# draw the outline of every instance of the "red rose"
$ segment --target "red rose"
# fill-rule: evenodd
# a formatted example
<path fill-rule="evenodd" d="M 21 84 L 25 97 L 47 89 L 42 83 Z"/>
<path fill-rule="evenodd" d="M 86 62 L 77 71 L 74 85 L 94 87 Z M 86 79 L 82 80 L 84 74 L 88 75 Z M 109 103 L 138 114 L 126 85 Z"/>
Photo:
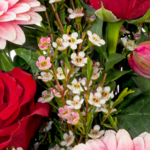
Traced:
<path fill-rule="evenodd" d="M 2 150 L 6 148 L 6 147 L 10 148 L 12 146 L 16 147 L 21 147 L 25 150 L 27 150 L 30 140 L 33 136 L 40 126 L 41 122 L 42 124 L 43 117 L 47 117 L 49 112 L 49 105 L 45 104 L 39 103 L 34 104 L 34 95 L 36 91 L 36 82 L 32 79 L 31 75 L 18 68 L 16 68 L 9 72 L 3 73 L 0 70 L 0 150 Z"/>
<path fill-rule="evenodd" d="M 103 2 L 104 8 L 110 11 L 119 18 L 123 19 L 124 20 L 128 20 L 137 18 L 143 16 L 147 11 L 150 7 L 150 0 L 89 0 L 92 6 L 96 9 L 100 9 L 101 7 L 101 2 Z"/>

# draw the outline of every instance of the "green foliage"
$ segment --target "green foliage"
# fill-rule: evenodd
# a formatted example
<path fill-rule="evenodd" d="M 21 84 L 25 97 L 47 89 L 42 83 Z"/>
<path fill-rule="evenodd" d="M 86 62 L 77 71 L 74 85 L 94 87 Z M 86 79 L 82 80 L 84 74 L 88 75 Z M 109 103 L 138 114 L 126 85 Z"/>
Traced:
<path fill-rule="evenodd" d="M 14 67 L 9 57 L 7 56 L 5 51 L 0 51 L 0 69 L 3 71 L 9 71 L 13 69 Z"/>
<path fill-rule="evenodd" d="M 106 62 L 106 66 L 105 70 L 107 70 L 111 68 L 117 63 L 121 61 L 121 60 L 125 58 L 123 55 L 116 53 L 112 54 L 111 54 Z"/>
<path fill-rule="evenodd" d="M 117 17 L 110 11 L 104 8 L 102 1 L 101 4 L 102 7 L 95 12 L 96 16 L 102 20 L 108 22 L 116 22 L 120 20 L 121 19 L 117 19 Z"/>
<path fill-rule="evenodd" d="M 32 69 L 32 73 L 36 73 L 38 71 L 38 67 L 36 66 L 36 62 L 38 59 L 39 55 L 37 53 L 30 50 L 28 50 L 21 48 L 19 48 L 15 50 L 16 54 L 25 60 L 31 68 Z"/>
<path fill-rule="evenodd" d="M 127 99 L 125 99 L 122 106 L 117 109 L 122 109 L 121 113 L 115 117 L 119 118 L 118 119 L 118 128 L 123 128 L 129 131 L 130 135 L 131 133 L 132 137 L 134 137 L 138 136 L 140 133 L 145 132 L 145 131 L 150 132 L 150 113 L 149 109 L 150 99 L 150 90 L 147 91 L 137 96 Z"/>

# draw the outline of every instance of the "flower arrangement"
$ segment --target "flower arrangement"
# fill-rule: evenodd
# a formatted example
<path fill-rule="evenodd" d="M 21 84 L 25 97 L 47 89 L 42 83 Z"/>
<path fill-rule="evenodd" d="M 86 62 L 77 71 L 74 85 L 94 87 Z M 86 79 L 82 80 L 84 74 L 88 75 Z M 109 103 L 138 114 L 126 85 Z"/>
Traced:
<path fill-rule="evenodd" d="M 150 121 L 149 117 L 150 89 L 150 72 L 149 60 L 150 50 L 150 27 L 149 23 L 150 17 L 150 4 L 149 0 L 142 1 L 138 0 L 135 2 L 126 0 L 122 1 L 118 0 L 114 1 L 103 0 L 101 1 L 95 0 L 48 0 L 0 0 L 0 29 L 1 33 L 0 38 L 0 97 L 0 149 L 5 150 L 25 150 L 29 149 L 36 150 L 44 149 L 53 150 L 150 150 Z M 12 59 L 12 52 L 16 54 Z"/>

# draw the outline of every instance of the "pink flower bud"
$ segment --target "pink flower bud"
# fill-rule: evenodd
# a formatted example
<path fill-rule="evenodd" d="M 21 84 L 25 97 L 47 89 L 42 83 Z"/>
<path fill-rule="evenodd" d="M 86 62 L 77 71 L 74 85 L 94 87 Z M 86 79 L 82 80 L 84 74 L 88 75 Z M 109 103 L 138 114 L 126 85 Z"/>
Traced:
<path fill-rule="evenodd" d="M 128 60 L 129 64 L 133 71 L 137 73 L 139 75 L 145 78 L 150 79 L 150 41 L 146 41 L 148 42 L 143 42 L 139 44 L 135 50 L 129 55 L 128 56 Z"/>

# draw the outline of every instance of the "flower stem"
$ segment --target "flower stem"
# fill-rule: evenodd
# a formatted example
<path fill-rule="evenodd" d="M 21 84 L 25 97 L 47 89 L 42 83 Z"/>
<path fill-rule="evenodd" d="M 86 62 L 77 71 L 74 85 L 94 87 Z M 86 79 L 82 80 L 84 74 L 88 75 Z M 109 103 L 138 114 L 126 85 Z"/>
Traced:
<path fill-rule="evenodd" d="M 48 15 L 47 11 L 46 9 L 45 13 L 48 24 L 50 32 L 51 31 L 52 31 L 49 18 Z M 52 34 L 51 37 L 52 43 L 54 41 L 53 36 Z M 44 0 L 43 0 L 44 6 L 45 4 Z"/>
<path fill-rule="evenodd" d="M 107 73 L 105 73 L 102 81 L 101 87 L 103 88 L 107 75 Z"/>
<path fill-rule="evenodd" d="M 113 22 L 109 22 L 108 25 L 108 53 L 109 55 L 113 53 L 116 53 L 117 43 L 118 43 L 119 31 L 121 26 L 124 22 L 124 20 L 120 20 L 122 21 L 115 22 L 111 23 Z"/>
<path fill-rule="evenodd" d="M 139 24 L 139 28 L 138 32 L 141 33 L 143 25 L 143 23 L 141 23 Z"/>
<path fill-rule="evenodd" d="M 58 14 L 56 11 L 54 6 L 53 3 L 51 5 L 54 13 L 56 17 L 58 24 L 59 22 L 60 27 L 64 34 L 64 29 Z"/>

